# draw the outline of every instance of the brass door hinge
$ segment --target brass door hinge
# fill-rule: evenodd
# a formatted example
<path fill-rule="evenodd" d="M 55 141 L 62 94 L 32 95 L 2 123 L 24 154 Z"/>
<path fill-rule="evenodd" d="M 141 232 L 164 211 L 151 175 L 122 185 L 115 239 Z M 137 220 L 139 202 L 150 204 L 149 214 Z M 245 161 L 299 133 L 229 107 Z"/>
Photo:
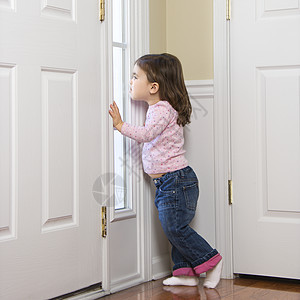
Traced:
<path fill-rule="evenodd" d="M 99 19 L 101 22 L 104 21 L 105 17 L 105 0 L 100 0 L 99 3 Z"/>
<path fill-rule="evenodd" d="M 231 0 L 226 0 L 226 20 L 231 20 Z"/>
<path fill-rule="evenodd" d="M 106 206 L 102 206 L 101 211 L 101 226 L 102 224 L 101 228 L 102 236 L 103 237 L 105 238 L 107 235 L 107 210 Z"/>
<path fill-rule="evenodd" d="M 232 180 L 228 180 L 228 195 L 229 205 L 232 205 L 233 203 L 233 195 L 232 184 Z"/>

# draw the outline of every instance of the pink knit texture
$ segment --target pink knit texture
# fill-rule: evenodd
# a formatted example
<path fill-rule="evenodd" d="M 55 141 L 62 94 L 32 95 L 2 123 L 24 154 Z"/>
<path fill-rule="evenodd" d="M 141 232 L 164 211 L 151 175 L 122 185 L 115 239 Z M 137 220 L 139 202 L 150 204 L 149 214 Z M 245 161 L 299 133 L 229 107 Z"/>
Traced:
<path fill-rule="evenodd" d="M 166 173 L 181 169 L 188 166 L 188 162 L 184 155 L 185 151 L 183 148 L 184 142 L 183 131 L 183 127 L 177 124 L 178 113 L 171 105 L 168 101 L 161 101 L 149 106 L 146 116 L 145 126 L 137 126 L 124 122 L 121 131 L 122 134 L 144 144 L 142 154 L 142 159 L 144 171 L 148 174 Z"/>

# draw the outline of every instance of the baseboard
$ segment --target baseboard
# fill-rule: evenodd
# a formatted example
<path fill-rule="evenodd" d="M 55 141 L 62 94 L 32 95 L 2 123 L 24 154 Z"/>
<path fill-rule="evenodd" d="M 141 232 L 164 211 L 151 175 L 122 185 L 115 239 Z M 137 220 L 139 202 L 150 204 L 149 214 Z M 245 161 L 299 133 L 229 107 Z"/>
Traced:
<path fill-rule="evenodd" d="M 110 294 L 109 292 L 103 291 L 100 291 L 96 292 L 88 292 L 80 295 L 72 296 L 68 297 L 70 298 L 66 298 L 66 299 L 71 300 L 91 300 L 100 299 L 98 298 L 103 297 Z"/>
<path fill-rule="evenodd" d="M 152 258 L 152 269 L 153 273 L 152 274 L 152 278 L 153 280 L 157 280 L 167 276 L 171 274 L 170 258 L 169 254 L 164 254 L 166 255 L 158 256 Z"/>
<path fill-rule="evenodd" d="M 113 293 L 129 288 L 145 282 L 145 280 L 141 275 L 140 273 L 136 273 L 125 277 L 123 278 L 112 282 L 111 285 L 110 292 Z"/>

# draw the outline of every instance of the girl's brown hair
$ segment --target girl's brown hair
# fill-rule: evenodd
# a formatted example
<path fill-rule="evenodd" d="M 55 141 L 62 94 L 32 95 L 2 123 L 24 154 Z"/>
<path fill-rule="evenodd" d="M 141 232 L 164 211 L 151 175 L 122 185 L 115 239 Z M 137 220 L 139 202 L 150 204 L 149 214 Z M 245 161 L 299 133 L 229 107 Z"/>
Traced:
<path fill-rule="evenodd" d="M 178 58 L 173 55 L 166 53 L 161 54 L 151 54 L 145 55 L 139 58 L 135 63 L 146 73 L 148 81 L 152 83 L 156 81 L 159 85 L 159 93 L 161 100 L 167 100 L 178 113 L 178 117 L 177 121 L 178 125 L 184 126 L 191 122 L 190 118 L 192 111 L 191 105 L 184 81 L 182 67 L 180 62 Z"/>

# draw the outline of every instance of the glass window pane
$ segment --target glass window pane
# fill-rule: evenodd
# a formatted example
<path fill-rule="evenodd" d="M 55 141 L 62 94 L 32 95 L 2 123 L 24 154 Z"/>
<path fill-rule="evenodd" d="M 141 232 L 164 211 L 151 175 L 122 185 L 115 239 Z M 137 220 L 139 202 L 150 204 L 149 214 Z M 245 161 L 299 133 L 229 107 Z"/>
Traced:
<path fill-rule="evenodd" d="M 126 190 L 125 192 L 126 180 L 125 172 L 126 164 L 126 158 L 124 153 L 125 143 L 124 138 L 116 129 L 114 132 L 114 164 L 115 182 L 114 186 L 115 204 L 115 209 L 121 209 L 126 207 Z M 124 92 L 123 88 L 124 84 L 123 71 L 124 66 L 123 59 L 123 48 L 113 47 L 113 90 L 114 100 L 118 105 L 121 116 L 124 118 L 124 111 L 123 107 L 124 101 L 123 102 Z"/>
<path fill-rule="evenodd" d="M 128 19 L 127 10 L 128 0 L 112 0 L 113 10 L 113 78 L 113 100 L 117 103 L 122 117 L 126 120 L 126 106 L 128 102 L 128 84 L 127 71 L 128 65 L 127 61 L 128 57 L 128 49 L 125 43 L 127 23 Z M 114 132 L 114 168 L 115 178 L 114 191 L 115 209 L 122 209 L 127 208 L 127 192 L 125 188 L 129 179 L 126 171 L 128 167 L 126 159 L 125 148 L 127 142 L 125 137 L 120 134 L 116 129 Z"/>
<path fill-rule="evenodd" d="M 114 146 L 115 144 L 114 153 L 114 164 L 115 168 L 114 171 L 115 176 L 114 179 L 114 191 L 115 209 L 122 209 L 126 207 L 126 189 L 125 191 L 126 186 L 125 167 L 126 167 L 124 151 L 124 138 L 116 129 L 114 132 Z"/>
<path fill-rule="evenodd" d="M 116 42 L 122 43 L 123 41 L 123 0 L 113 0 L 113 41 Z"/>
<path fill-rule="evenodd" d="M 123 86 L 124 82 L 123 73 L 123 61 L 122 48 L 114 47 L 113 48 L 113 92 L 114 100 L 117 104 L 119 108 L 121 115 L 122 117 L 123 115 Z"/>

